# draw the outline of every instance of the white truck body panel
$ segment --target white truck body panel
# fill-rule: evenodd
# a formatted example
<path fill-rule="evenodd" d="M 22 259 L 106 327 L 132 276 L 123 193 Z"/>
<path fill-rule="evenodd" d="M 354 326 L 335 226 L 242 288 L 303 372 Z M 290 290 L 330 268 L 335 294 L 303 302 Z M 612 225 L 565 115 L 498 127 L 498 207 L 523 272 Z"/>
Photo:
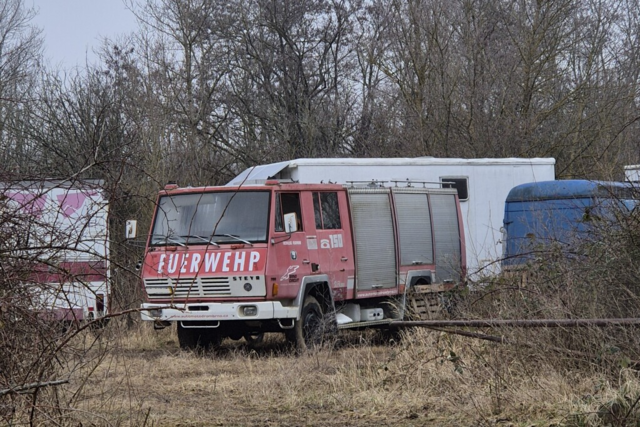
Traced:
<path fill-rule="evenodd" d="M 53 312 L 56 317 L 66 320 L 78 320 L 101 317 L 108 312 L 110 290 L 109 275 L 108 204 L 101 187 L 102 181 L 92 180 L 76 182 L 49 180 L 27 181 L 0 184 L 6 201 L 2 208 L 12 214 L 21 225 L 17 226 L 21 236 L 16 236 L 16 248 L 23 255 L 44 269 L 37 272 L 32 280 L 36 280 L 41 307 L 35 307 Z"/>
<path fill-rule="evenodd" d="M 299 159 L 249 168 L 228 183 L 229 186 L 244 185 L 267 179 L 289 179 L 303 183 L 338 183 L 382 181 L 398 181 L 397 185 L 402 186 L 404 181 L 440 183 L 448 178 L 468 178 L 468 199 L 460 201 L 465 235 L 468 277 L 473 278 L 478 275 L 494 274 L 499 271 L 499 260 L 502 255 L 502 225 L 505 201 L 509 191 L 521 183 L 555 180 L 555 158 L 540 158 L 468 159 L 420 157 L 416 158 L 339 158 Z M 411 184 L 415 186 L 429 184 Z"/>

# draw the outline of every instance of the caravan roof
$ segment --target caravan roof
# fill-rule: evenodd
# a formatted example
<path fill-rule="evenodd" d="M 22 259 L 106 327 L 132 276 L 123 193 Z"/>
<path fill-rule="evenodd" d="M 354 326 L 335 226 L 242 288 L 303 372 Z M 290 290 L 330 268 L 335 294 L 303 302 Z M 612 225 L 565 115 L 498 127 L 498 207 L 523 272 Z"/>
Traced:
<path fill-rule="evenodd" d="M 411 169 L 411 167 L 440 166 L 456 166 L 460 167 L 477 166 L 551 165 L 552 169 L 556 159 L 550 158 L 486 158 L 474 159 L 452 158 L 417 157 L 415 158 L 319 158 L 315 159 L 304 158 L 251 167 L 246 169 L 230 181 L 227 186 L 247 185 L 275 177 L 285 169 L 295 169 L 301 167 L 327 167 L 344 166 L 349 167 L 353 166 L 386 167 L 401 167 Z"/>

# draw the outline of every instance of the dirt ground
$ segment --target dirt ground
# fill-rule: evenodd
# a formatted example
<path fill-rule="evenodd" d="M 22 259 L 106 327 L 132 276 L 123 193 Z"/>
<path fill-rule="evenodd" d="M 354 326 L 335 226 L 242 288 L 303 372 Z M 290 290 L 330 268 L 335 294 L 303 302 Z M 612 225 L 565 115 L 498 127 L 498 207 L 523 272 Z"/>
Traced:
<path fill-rule="evenodd" d="M 441 425 L 473 426 L 598 425 L 597 409 L 600 402 L 615 398 L 614 388 L 603 385 L 603 379 L 593 374 L 583 376 L 559 371 L 539 360 L 526 361 L 497 344 L 477 341 L 436 332 L 416 331 L 395 345 L 375 343 L 375 334 L 343 336 L 334 346 L 305 354 L 296 354 L 279 335 L 270 336 L 255 349 L 243 342 L 224 341 L 221 351 L 202 353 L 186 352 L 179 349 L 174 331 L 143 329 L 110 340 L 108 345 L 94 349 L 95 359 L 76 370 L 77 379 L 66 390 L 69 396 L 82 388 L 74 405 L 76 419 L 82 420 L 82 425 L 149 426 L 371 426 L 408 426 Z M 92 370 L 90 380 L 85 384 L 79 383 Z M 633 373 L 629 381 L 637 381 Z"/>

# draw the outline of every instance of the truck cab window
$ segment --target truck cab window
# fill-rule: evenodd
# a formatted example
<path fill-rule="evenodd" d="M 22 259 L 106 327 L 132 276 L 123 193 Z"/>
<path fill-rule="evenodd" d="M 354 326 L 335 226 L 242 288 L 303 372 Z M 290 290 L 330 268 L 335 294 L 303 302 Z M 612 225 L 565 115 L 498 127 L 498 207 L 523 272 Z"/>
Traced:
<path fill-rule="evenodd" d="M 341 228 L 340 214 L 337 193 L 335 192 L 313 192 L 315 224 L 316 222 L 316 229 L 340 229 Z"/>
<path fill-rule="evenodd" d="M 276 193 L 276 202 L 275 231 L 282 232 L 284 231 L 284 214 L 295 213 L 298 221 L 298 231 L 303 231 L 300 203 L 300 193 Z"/>

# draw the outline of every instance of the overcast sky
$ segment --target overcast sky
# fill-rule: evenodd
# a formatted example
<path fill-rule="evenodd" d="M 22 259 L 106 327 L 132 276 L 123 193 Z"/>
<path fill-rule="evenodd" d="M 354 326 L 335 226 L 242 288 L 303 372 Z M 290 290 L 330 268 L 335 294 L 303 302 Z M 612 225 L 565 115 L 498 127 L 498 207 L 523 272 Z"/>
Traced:
<path fill-rule="evenodd" d="M 85 65 L 85 58 L 92 64 L 97 59 L 93 52 L 101 47 L 103 38 L 115 39 L 118 35 L 128 34 L 136 29 L 136 22 L 132 13 L 125 8 L 122 0 L 25 0 L 25 6 L 29 7 L 33 6 L 38 10 L 37 15 L 32 23 L 42 29 L 45 42 L 45 56 L 53 66 L 59 65 L 63 68 L 68 69 Z"/>

